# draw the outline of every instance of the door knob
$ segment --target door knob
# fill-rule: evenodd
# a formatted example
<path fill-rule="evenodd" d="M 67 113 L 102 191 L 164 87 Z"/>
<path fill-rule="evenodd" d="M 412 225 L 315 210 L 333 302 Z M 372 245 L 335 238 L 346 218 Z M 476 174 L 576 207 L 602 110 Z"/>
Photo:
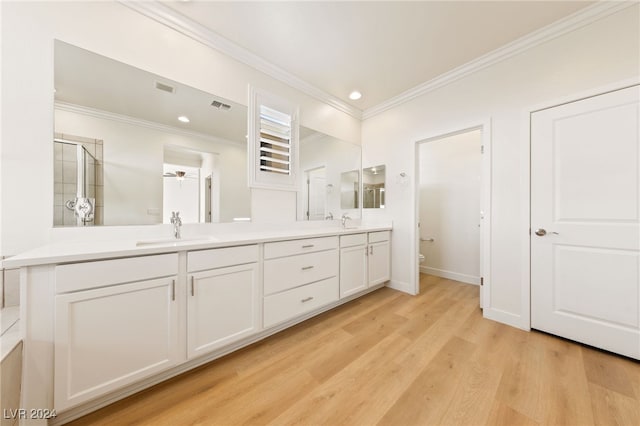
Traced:
<path fill-rule="evenodd" d="M 546 230 L 542 228 L 538 228 L 537 230 L 536 228 L 535 234 L 539 236 L 545 236 L 547 233 L 555 235 L 559 235 L 559 233 L 554 231 L 547 232 Z"/>

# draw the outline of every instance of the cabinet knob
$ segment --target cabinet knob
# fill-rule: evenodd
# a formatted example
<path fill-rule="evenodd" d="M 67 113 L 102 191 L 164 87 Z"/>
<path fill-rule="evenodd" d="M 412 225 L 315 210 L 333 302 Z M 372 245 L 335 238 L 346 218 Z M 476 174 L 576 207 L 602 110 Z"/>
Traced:
<path fill-rule="evenodd" d="M 313 297 L 309 297 L 302 299 L 301 302 L 304 303 L 308 302 L 309 301 L 313 300 Z"/>

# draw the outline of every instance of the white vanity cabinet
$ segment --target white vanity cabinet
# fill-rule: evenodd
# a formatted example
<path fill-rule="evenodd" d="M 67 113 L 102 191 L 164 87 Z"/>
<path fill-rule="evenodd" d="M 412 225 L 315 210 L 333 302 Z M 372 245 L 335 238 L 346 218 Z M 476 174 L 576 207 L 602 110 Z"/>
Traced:
<path fill-rule="evenodd" d="M 368 285 L 369 287 L 386 282 L 390 279 L 390 232 L 388 231 L 368 232 Z"/>
<path fill-rule="evenodd" d="M 132 247 L 131 242 L 88 245 L 80 251 L 75 244 L 46 248 L 47 257 L 39 250 L 30 255 L 17 256 L 5 261 L 21 268 L 21 308 L 24 313 L 24 340 L 22 406 L 28 409 L 56 409 L 58 416 L 55 422 L 64 423 L 90 411 L 259 340 L 381 286 L 389 277 L 389 232 L 377 227 L 351 234 L 347 231 L 329 232 L 323 229 L 314 234 L 307 230 L 265 237 L 262 233 L 253 238 L 228 239 L 228 243 L 197 241 L 164 247 Z"/>
<path fill-rule="evenodd" d="M 338 244 L 338 236 L 325 237 L 266 243 L 264 249 L 264 326 L 269 327 L 317 309 L 339 299 L 339 290 L 338 273 L 339 269 Z"/>
<path fill-rule="evenodd" d="M 385 231 L 345 235 L 340 237 L 340 297 L 343 298 L 383 283 L 390 279 L 390 231 Z"/>
<path fill-rule="evenodd" d="M 189 359 L 200 356 L 260 331 L 260 316 L 258 266 L 258 245 L 253 245 L 188 252 L 187 261 L 187 355 Z"/>
<path fill-rule="evenodd" d="M 368 250 L 366 233 L 346 235 L 340 237 L 340 297 L 343 298 L 364 290 L 368 287 L 367 278 L 367 258 Z"/>
<path fill-rule="evenodd" d="M 165 254 L 160 255 L 62 265 L 55 266 L 55 281 L 54 400 L 56 409 L 63 410 L 167 369 L 179 363 L 178 336 L 178 310 L 176 298 L 176 284 L 178 269 L 178 254 Z"/>

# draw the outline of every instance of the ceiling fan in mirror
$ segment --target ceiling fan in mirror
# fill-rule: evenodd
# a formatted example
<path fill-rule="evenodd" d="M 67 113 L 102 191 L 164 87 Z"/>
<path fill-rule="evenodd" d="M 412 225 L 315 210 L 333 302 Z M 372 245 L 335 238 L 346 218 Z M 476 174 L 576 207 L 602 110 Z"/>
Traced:
<path fill-rule="evenodd" d="M 163 177 L 172 177 L 177 178 L 175 179 L 179 181 L 183 181 L 186 179 L 197 179 L 198 175 L 194 173 L 188 173 L 185 171 L 179 170 L 177 170 L 173 172 L 167 172 L 163 173 Z"/>

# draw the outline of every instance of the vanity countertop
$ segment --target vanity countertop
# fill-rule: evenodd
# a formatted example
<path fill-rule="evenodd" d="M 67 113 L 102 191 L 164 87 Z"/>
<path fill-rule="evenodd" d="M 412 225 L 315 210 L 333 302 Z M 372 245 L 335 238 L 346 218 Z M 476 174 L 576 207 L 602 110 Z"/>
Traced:
<path fill-rule="evenodd" d="M 4 267 L 8 268 L 87 261 L 114 258 L 168 253 L 192 250 L 198 250 L 288 240 L 391 230 L 391 224 L 365 224 L 356 226 L 344 228 L 336 226 L 274 228 L 266 227 L 262 229 L 254 227 L 245 231 L 224 232 L 209 234 L 193 234 L 185 235 L 179 240 L 173 240 L 171 236 L 141 239 L 95 240 L 67 241 L 49 244 L 3 260 Z"/>

